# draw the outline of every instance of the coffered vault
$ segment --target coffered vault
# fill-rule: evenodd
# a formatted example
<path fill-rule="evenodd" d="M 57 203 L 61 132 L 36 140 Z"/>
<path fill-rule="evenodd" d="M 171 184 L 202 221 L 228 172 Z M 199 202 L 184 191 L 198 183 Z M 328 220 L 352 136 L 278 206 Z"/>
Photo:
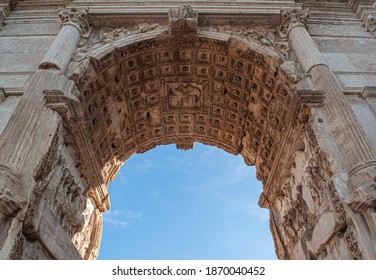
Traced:
<path fill-rule="evenodd" d="M 6 259 L 92 259 L 97 257 L 101 237 L 102 213 L 109 209 L 108 183 L 115 178 L 120 167 L 133 153 L 142 153 L 159 145 L 175 143 L 178 149 L 190 149 L 198 142 L 218 147 L 234 155 L 241 154 L 246 164 L 256 166 L 257 178 L 264 183 L 259 205 L 270 209 L 270 226 L 279 259 L 376 259 L 376 226 L 375 222 L 376 190 L 375 116 L 373 81 L 362 84 L 348 95 L 349 74 L 343 83 L 341 77 L 347 70 L 334 72 L 324 51 L 332 45 L 314 38 L 307 30 L 310 12 L 299 3 L 277 1 L 248 3 L 240 1 L 215 5 L 205 2 L 175 7 L 168 1 L 144 9 L 125 0 L 105 6 L 83 1 L 54 1 L 62 26 L 54 35 L 45 36 L 56 26 L 56 12 L 40 6 L 39 1 L 6 1 L 2 10 L 4 27 L 0 34 L 8 45 L 5 61 L 17 56 L 17 44 L 12 46 L 12 37 L 21 38 L 28 51 L 39 45 L 41 38 L 48 41 L 48 47 L 39 53 L 39 61 L 32 68 L 25 83 L 18 82 L 23 64 L 0 73 L 0 81 L 6 84 L 0 92 L 0 221 L 0 257 Z M 305 2 L 313 11 L 313 19 L 326 26 L 317 32 L 335 42 L 341 55 L 348 54 L 346 38 L 332 34 L 331 28 L 373 43 L 374 38 L 364 28 L 373 32 L 373 9 L 368 6 L 363 26 L 340 26 L 334 21 L 341 16 L 351 23 L 360 21 L 350 7 L 357 11 L 365 8 L 356 4 L 323 2 Z M 20 28 L 34 28 L 43 35 L 23 37 Z M 51 22 L 48 27 L 42 27 L 44 22 Z M 371 55 L 376 55 L 370 46 Z"/>

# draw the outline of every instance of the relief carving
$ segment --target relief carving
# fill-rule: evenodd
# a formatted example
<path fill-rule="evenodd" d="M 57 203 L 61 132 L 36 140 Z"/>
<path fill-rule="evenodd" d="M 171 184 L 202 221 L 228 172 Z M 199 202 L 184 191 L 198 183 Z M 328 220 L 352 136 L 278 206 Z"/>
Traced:
<path fill-rule="evenodd" d="M 226 25 L 215 25 L 209 27 L 209 31 L 228 34 L 233 37 L 237 37 L 258 44 L 260 44 L 264 47 L 272 50 L 279 54 L 283 58 L 287 59 L 289 52 L 289 46 L 287 41 L 285 37 L 281 37 L 277 27 L 271 26 L 253 26 L 253 25 L 246 27 L 237 27 Z"/>
<path fill-rule="evenodd" d="M 303 234 L 309 241 L 315 222 L 316 218 L 313 214 L 309 212 L 307 205 L 302 197 L 301 190 L 302 192 L 302 186 L 297 186 L 297 193 L 295 199 L 291 197 L 291 195 L 288 190 L 285 189 L 285 196 L 286 200 L 289 205 L 287 212 L 283 217 L 279 227 L 286 245 L 291 248 L 297 243 L 299 239 L 303 238 Z"/>
<path fill-rule="evenodd" d="M 170 110 L 179 109 L 191 109 L 196 110 L 201 108 L 201 104 L 202 86 L 195 83 L 187 83 L 178 82 L 174 83 L 167 83 L 167 92 L 169 108 Z"/>
<path fill-rule="evenodd" d="M 165 29 L 165 27 L 157 23 L 152 24 L 146 23 L 142 23 L 131 27 L 125 28 L 114 28 L 104 27 L 100 28 L 99 33 L 99 39 L 101 44 L 111 43 L 115 41 L 128 35 L 146 33 L 150 31 L 161 30 Z"/>
<path fill-rule="evenodd" d="M 33 197 L 27 217 L 29 228 L 33 223 L 33 219 L 37 219 L 37 212 L 42 199 L 45 201 L 55 217 L 71 238 L 77 232 L 82 229 L 84 221 L 82 215 L 85 208 L 85 190 L 76 182 L 77 180 L 73 175 L 68 167 L 67 161 L 61 149 L 62 141 L 57 132 L 52 141 L 50 148 L 42 160 L 40 166 L 38 167 L 34 177 L 37 183 L 37 186 L 34 192 L 39 194 Z"/>
<path fill-rule="evenodd" d="M 170 33 L 174 34 L 175 33 L 193 33 L 198 31 L 198 12 L 195 10 L 190 7 L 192 6 L 186 5 L 182 5 L 175 9 L 170 9 L 168 13 L 169 23 L 169 27 Z"/>
<path fill-rule="evenodd" d="M 98 34 L 99 38 L 99 42 L 98 42 L 92 38 L 82 38 L 72 56 L 72 60 L 76 62 L 80 62 L 87 58 L 89 52 L 106 44 L 112 43 L 127 36 L 146 33 L 150 31 L 154 31 L 161 30 L 162 32 L 167 30 L 166 26 L 163 26 L 157 23 L 152 24 L 146 23 L 142 23 L 130 27 L 118 28 L 104 27 L 100 28 Z"/>
<path fill-rule="evenodd" d="M 331 209 L 334 216 L 339 229 L 343 229 L 345 231 L 344 236 L 348 251 L 353 259 L 364 259 L 363 253 L 359 245 L 358 240 L 354 227 L 353 223 L 351 219 L 344 208 L 343 202 L 341 200 L 338 194 L 335 186 L 331 178 L 332 174 L 328 157 L 323 151 L 320 151 L 320 147 L 318 143 L 314 132 L 311 126 L 307 126 L 307 139 L 312 147 L 311 150 L 318 160 L 316 161 L 320 163 L 320 171 L 329 180 L 325 181 L 325 185 L 324 192 L 328 198 Z"/>
<path fill-rule="evenodd" d="M 312 157 L 309 161 L 309 165 L 306 167 L 306 171 L 308 184 L 307 184 L 311 194 L 313 201 L 315 205 L 320 206 L 323 200 L 323 186 L 325 183 L 320 172 L 320 167 Z"/>
<path fill-rule="evenodd" d="M 80 254 L 83 259 L 90 260 L 96 259 L 98 255 L 99 251 L 100 240 L 102 231 L 101 227 L 102 227 L 101 213 L 94 205 L 96 204 L 92 202 L 90 196 L 87 200 L 86 207 L 85 211 L 83 212 L 84 224 L 83 229 L 75 234 L 72 241 L 76 247 Z"/>
<path fill-rule="evenodd" d="M 278 257 L 289 258 L 326 259 L 333 242 L 337 237 L 342 238 L 350 258 L 355 259 L 360 259 L 364 258 L 351 217 L 346 210 L 343 202 L 338 194 L 332 178 L 333 163 L 319 145 L 311 123 L 307 123 L 302 130 L 304 134 L 303 138 L 298 137 L 291 150 L 294 155 L 290 160 L 289 171 L 285 177 L 287 181 L 283 183 L 283 187 L 276 195 L 272 204 L 276 218 L 272 216 L 274 230 L 280 238 L 274 238 Z M 354 207 L 359 207 L 358 201 L 353 202 Z M 332 252 L 329 258 L 335 258 L 336 254 Z M 324 224 L 326 219 L 329 224 Z"/>
<path fill-rule="evenodd" d="M 70 236 L 82 229 L 84 220 L 83 221 L 82 213 L 85 208 L 84 198 L 83 193 L 81 189 L 76 183 L 74 178 L 68 168 L 64 168 L 62 176 L 60 180 L 58 189 L 54 197 L 54 204 L 53 211 L 56 217 L 60 217 L 60 221 L 62 225 L 68 232 Z"/>
<path fill-rule="evenodd" d="M 345 203 L 349 205 L 352 210 L 358 213 L 362 213 L 367 209 L 376 207 L 376 166 L 370 166 L 361 169 L 353 174 L 350 173 L 349 185 L 355 190 L 345 198 Z"/>

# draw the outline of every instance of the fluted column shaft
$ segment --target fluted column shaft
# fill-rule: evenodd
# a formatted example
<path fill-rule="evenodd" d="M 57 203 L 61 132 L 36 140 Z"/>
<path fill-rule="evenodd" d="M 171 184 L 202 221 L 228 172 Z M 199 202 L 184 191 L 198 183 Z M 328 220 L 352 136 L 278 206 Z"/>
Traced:
<path fill-rule="evenodd" d="M 358 237 L 362 244 L 368 244 L 363 247 L 366 258 L 374 258 L 375 254 L 373 249 L 375 245 L 374 241 L 376 236 L 376 218 L 372 209 L 375 207 L 376 196 L 376 192 L 373 187 L 376 176 L 376 153 L 366 136 L 357 119 L 352 109 L 346 100 L 341 87 L 334 74 L 329 68 L 325 62 L 320 52 L 308 32 L 306 24 L 308 17 L 308 10 L 293 10 L 282 12 L 282 28 L 286 32 L 289 42 L 295 53 L 299 63 L 305 72 L 309 73 L 316 88 L 322 91 L 325 97 L 325 103 L 326 112 L 331 123 L 332 130 L 336 137 L 348 166 L 348 171 L 349 177 L 347 185 L 349 194 L 345 197 L 344 202 L 356 213 L 361 213 L 364 219 L 358 219 L 358 216 L 352 216 L 357 228 L 364 233 Z M 353 245 L 348 243 L 349 248 Z"/>
<path fill-rule="evenodd" d="M 60 70 L 64 72 L 77 45 L 82 35 L 86 34 L 89 30 L 89 24 L 87 18 L 87 10 L 78 11 L 74 9 L 71 10 L 61 9 L 59 11 L 59 16 L 62 21 L 62 27 L 59 33 L 52 44 L 48 51 L 42 60 L 39 67 L 41 69 L 55 69 Z"/>
<path fill-rule="evenodd" d="M 292 11 L 283 11 L 282 27 L 287 34 L 289 42 L 296 55 L 299 63 L 304 71 L 310 74 L 313 81 L 317 88 L 323 91 L 325 95 L 325 106 L 335 134 L 338 140 L 350 170 L 354 169 L 358 166 L 376 159 L 376 154 L 365 135 L 357 120 L 355 115 L 350 106 L 345 99 L 340 85 L 336 79 L 333 73 L 326 64 L 321 54 L 307 30 L 306 23 L 308 16 L 308 10 L 296 10 Z"/>

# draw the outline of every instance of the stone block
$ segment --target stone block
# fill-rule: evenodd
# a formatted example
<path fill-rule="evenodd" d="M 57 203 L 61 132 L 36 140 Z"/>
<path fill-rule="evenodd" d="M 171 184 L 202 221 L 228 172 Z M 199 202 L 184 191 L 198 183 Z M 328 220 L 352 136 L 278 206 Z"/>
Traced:
<path fill-rule="evenodd" d="M 343 53 L 322 53 L 323 57 L 324 57 L 325 61 L 332 71 L 346 71 L 350 72 L 357 71 L 357 67 L 355 66 L 347 55 Z"/>
<path fill-rule="evenodd" d="M 59 259 L 82 259 L 78 252 L 76 248 L 71 241 L 69 236 L 60 224 L 49 208 L 45 200 L 42 200 L 40 204 L 37 216 L 33 218 L 32 225 L 33 229 L 29 228 L 29 231 L 33 231 L 38 233 L 38 239 L 44 248 L 46 248 L 54 258 Z"/>
<path fill-rule="evenodd" d="M 312 238 L 311 243 L 312 241 L 312 247 L 315 253 L 318 253 L 327 243 L 333 235 L 337 233 L 340 228 L 340 225 L 336 223 L 334 215 L 331 212 L 327 211 L 322 214 L 319 219 L 313 230 Z"/>
<path fill-rule="evenodd" d="M 346 55 L 353 65 L 355 65 L 357 73 L 358 72 L 375 72 L 376 66 L 376 54 L 374 53 L 368 53 L 364 52 L 366 53 L 350 53 L 346 54 Z M 341 70 L 344 71 L 346 70 Z"/>
<path fill-rule="evenodd" d="M 361 90 L 365 86 L 376 86 L 376 75 L 370 74 L 366 74 L 360 75 L 355 73 L 353 74 L 338 74 L 336 75 L 342 86 L 344 90 L 349 89 L 347 90 L 357 89 Z"/>
<path fill-rule="evenodd" d="M 26 35 L 26 36 L 35 35 L 33 36 L 40 35 L 55 35 L 59 32 L 60 28 L 60 25 L 56 23 L 45 23 L 41 24 L 15 24 L 5 25 L 2 30 L 1 36 L 15 36 L 13 35 L 19 36 Z"/>
<path fill-rule="evenodd" d="M 307 246 L 304 240 L 300 239 L 297 243 L 292 250 L 291 257 L 293 259 L 301 260 L 307 258 Z"/>
<path fill-rule="evenodd" d="M 0 72 L 8 73 L 11 72 L 16 72 L 35 71 L 38 65 L 51 44 L 54 38 L 52 37 L 46 37 L 40 36 L 38 37 L 19 37 L 15 38 L 11 37 L 1 38 L 0 43 L 0 55 L 1 59 L 0 68 Z"/>
<path fill-rule="evenodd" d="M 324 24 L 308 24 L 309 26 L 309 31 L 312 37 L 313 36 L 352 36 L 356 35 L 358 36 L 372 38 L 372 34 L 366 31 L 358 26 L 353 26 L 349 25 L 345 26 L 344 25 Z"/>
<path fill-rule="evenodd" d="M 18 74 L 8 75 L 10 74 L 2 75 L 0 73 L 0 83 L 1 87 L 5 88 L 23 88 L 27 81 L 30 76 L 27 74 L 21 73 L 23 74 Z"/>
<path fill-rule="evenodd" d="M 361 54 L 376 53 L 376 44 L 373 44 L 373 38 L 359 38 L 355 37 L 351 38 L 331 38 L 323 37 L 317 38 L 317 37 L 313 39 L 321 53 L 356 53 Z"/>

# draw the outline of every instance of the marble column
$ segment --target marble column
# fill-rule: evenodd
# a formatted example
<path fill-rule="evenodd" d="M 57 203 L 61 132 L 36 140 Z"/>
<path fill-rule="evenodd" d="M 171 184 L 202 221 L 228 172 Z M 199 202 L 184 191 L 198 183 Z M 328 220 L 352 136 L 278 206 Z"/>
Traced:
<path fill-rule="evenodd" d="M 87 10 L 83 10 L 79 11 L 75 9 L 68 10 L 66 9 L 59 9 L 59 16 L 62 21 L 62 27 L 58 35 L 42 60 L 39 66 L 40 69 L 56 69 L 64 72 L 69 62 L 72 55 L 75 50 L 80 38 L 89 32 L 89 25 L 87 16 L 88 16 Z"/>

